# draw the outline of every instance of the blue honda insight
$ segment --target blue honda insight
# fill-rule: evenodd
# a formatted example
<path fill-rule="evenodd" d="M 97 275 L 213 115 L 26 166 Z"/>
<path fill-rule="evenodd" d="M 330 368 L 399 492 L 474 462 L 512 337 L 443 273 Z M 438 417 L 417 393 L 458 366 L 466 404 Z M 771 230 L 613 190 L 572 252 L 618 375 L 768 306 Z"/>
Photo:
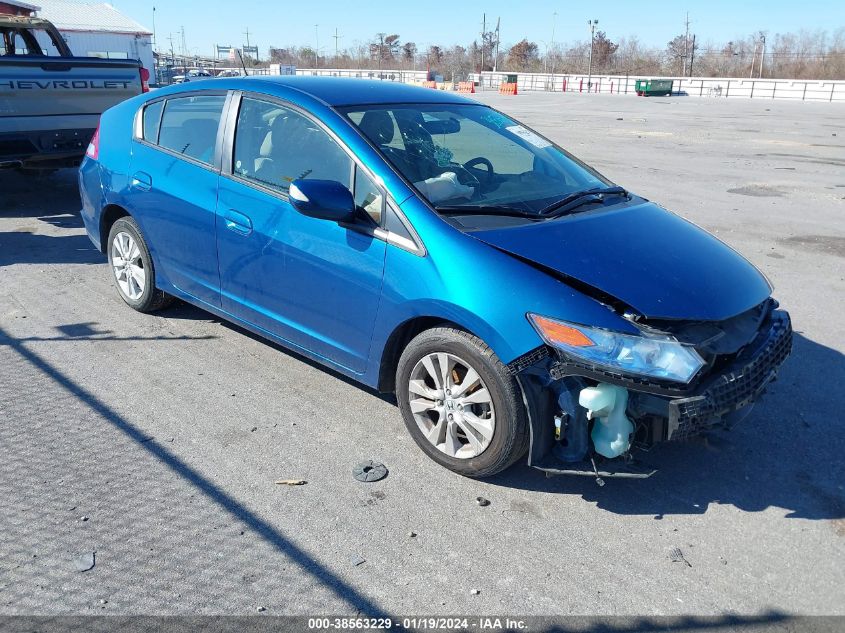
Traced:
<path fill-rule="evenodd" d="M 646 476 L 652 472 L 633 457 L 639 447 L 688 437 L 718 424 L 732 424 L 743 418 L 791 352 L 792 332 L 788 314 L 779 309 L 766 278 L 744 258 L 707 232 L 612 182 L 541 135 L 503 113 L 459 95 L 386 82 L 308 77 L 278 78 L 249 77 L 174 86 L 128 100 L 105 112 L 79 172 L 83 220 L 92 242 L 106 254 L 121 298 L 142 313 L 163 309 L 175 297 L 202 308 L 381 391 L 394 393 L 406 427 L 422 450 L 442 466 L 471 477 L 492 476 L 528 454 L 528 463 L 549 473 Z"/>

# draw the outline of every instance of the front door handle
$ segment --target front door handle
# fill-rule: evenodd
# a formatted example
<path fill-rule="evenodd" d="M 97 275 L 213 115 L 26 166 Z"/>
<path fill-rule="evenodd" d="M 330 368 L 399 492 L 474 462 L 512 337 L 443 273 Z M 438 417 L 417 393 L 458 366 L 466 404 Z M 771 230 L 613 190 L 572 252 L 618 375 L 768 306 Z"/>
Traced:
<path fill-rule="evenodd" d="M 250 235 L 252 233 L 253 227 L 251 219 L 247 216 L 233 209 L 230 209 L 224 213 L 224 219 L 227 229 L 244 236 Z"/>
<path fill-rule="evenodd" d="M 150 175 L 144 172 L 137 172 L 132 176 L 131 183 L 131 187 L 138 190 L 145 191 L 150 191 L 152 188 L 152 179 Z"/>

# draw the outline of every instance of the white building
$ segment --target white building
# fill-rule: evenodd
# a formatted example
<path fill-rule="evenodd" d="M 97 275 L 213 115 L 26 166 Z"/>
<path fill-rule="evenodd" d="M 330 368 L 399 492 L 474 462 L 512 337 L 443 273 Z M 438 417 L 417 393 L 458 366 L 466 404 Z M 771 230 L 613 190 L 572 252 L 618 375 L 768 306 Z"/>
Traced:
<path fill-rule="evenodd" d="M 34 10 L 37 16 L 51 21 L 61 33 L 74 55 L 99 57 L 117 59 L 138 59 L 155 77 L 153 52 L 151 40 L 152 32 L 130 18 L 122 14 L 111 5 L 103 2 L 90 2 L 83 0 L 32 0 L 28 2 L 18 2 L 14 0 L 3 0 L 2 4 L 30 11 Z"/>

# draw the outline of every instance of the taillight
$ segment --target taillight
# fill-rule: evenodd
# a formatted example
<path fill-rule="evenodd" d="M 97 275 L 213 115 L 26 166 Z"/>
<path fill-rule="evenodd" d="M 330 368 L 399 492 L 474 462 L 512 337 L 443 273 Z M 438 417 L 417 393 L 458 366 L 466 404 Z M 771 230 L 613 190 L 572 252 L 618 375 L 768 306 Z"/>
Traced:
<path fill-rule="evenodd" d="M 99 150 L 99 124 L 90 142 L 86 151 L 86 156 L 90 158 L 95 160 L 98 158 Z"/>
<path fill-rule="evenodd" d="M 150 77 L 150 71 L 143 67 L 140 67 L 139 71 L 142 88 L 142 93 L 146 93 L 150 91 L 150 87 L 149 83 Z"/>

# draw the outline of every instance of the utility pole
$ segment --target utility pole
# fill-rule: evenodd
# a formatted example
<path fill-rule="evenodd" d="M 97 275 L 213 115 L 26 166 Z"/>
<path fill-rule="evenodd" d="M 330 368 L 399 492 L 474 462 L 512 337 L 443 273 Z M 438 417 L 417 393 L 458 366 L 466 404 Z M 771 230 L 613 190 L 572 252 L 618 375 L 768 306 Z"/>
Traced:
<path fill-rule="evenodd" d="M 686 15 L 685 28 L 684 50 L 683 63 L 682 76 L 686 76 L 687 65 L 687 59 L 689 55 L 689 15 L 687 11 Z"/>
<path fill-rule="evenodd" d="M 766 37 L 764 33 L 760 33 L 761 45 L 761 49 L 760 68 L 758 78 L 762 78 L 766 47 Z"/>
<path fill-rule="evenodd" d="M 182 54 L 183 60 L 187 55 L 187 49 L 186 45 L 185 30 L 183 25 L 181 28 L 181 36 Z"/>
<path fill-rule="evenodd" d="M 381 69 L 382 67 L 382 59 L 384 48 L 384 33 L 379 33 L 380 42 L 378 54 L 378 62 L 379 78 L 381 81 L 382 77 Z"/>
<path fill-rule="evenodd" d="M 497 70 L 497 64 L 499 56 L 500 27 L 500 18 L 501 17 L 497 18 L 496 35 L 496 42 L 493 69 L 495 73 Z"/>
<path fill-rule="evenodd" d="M 554 51 L 554 42 L 556 26 L 556 20 L 558 13 L 555 11 L 553 14 L 553 20 L 550 47 L 551 50 Z M 551 71 L 553 76 L 555 68 L 553 61 Z M 554 78 L 552 78 L 552 89 L 554 86 Z M 548 57 L 548 51 L 547 53 L 547 59 Z"/>
<path fill-rule="evenodd" d="M 486 23 L 486 13 L 483 13 L 482 27 L 481 36 L 481 63 L 480 67 L 479 72 L 483 72 L 484 66 L 484 51 L 485 45 Z"/>
<path fill-rule="evenodd" d="M 315 24 L 315 69 L 319 68 L 319 45 L 318 24 Z"/>
<path fill-rule="evenodd" d="M 753 78 L 754 66 L 755 68 L 756 61 L 756 57 L 758 44 L 756 40 L 755 39 L 751 66 L 749 76 L 750 79 Z"/>
<path fill-rule="evenodd" d="M 588 93 L 590 92 L 591 88 L 592 59 L 593 53 L 594 35 L 595 29 L 598 23 L 597 18 L 592 20 L 588 20 L 588 26 L 590 29 L 591 34 L 590 49 L 589 57 L 588 76 Z"/>
<path fill-rule="evenodd" d="M 343 36 L 338 35 L 338 31 L 337 26 L 335 30 L 335 35 L 333 36 L 335 40 L 335 67 L 337 67 L 338 51 L 338 42 Z"/>
<path fill-rule="evenodd" d="M 693 67 L 695 52 L 695 46 L 696 38 L 695 34 L 693 34 L 691 50 L 690 51 L 689 77 L 693 77 Z"/>

